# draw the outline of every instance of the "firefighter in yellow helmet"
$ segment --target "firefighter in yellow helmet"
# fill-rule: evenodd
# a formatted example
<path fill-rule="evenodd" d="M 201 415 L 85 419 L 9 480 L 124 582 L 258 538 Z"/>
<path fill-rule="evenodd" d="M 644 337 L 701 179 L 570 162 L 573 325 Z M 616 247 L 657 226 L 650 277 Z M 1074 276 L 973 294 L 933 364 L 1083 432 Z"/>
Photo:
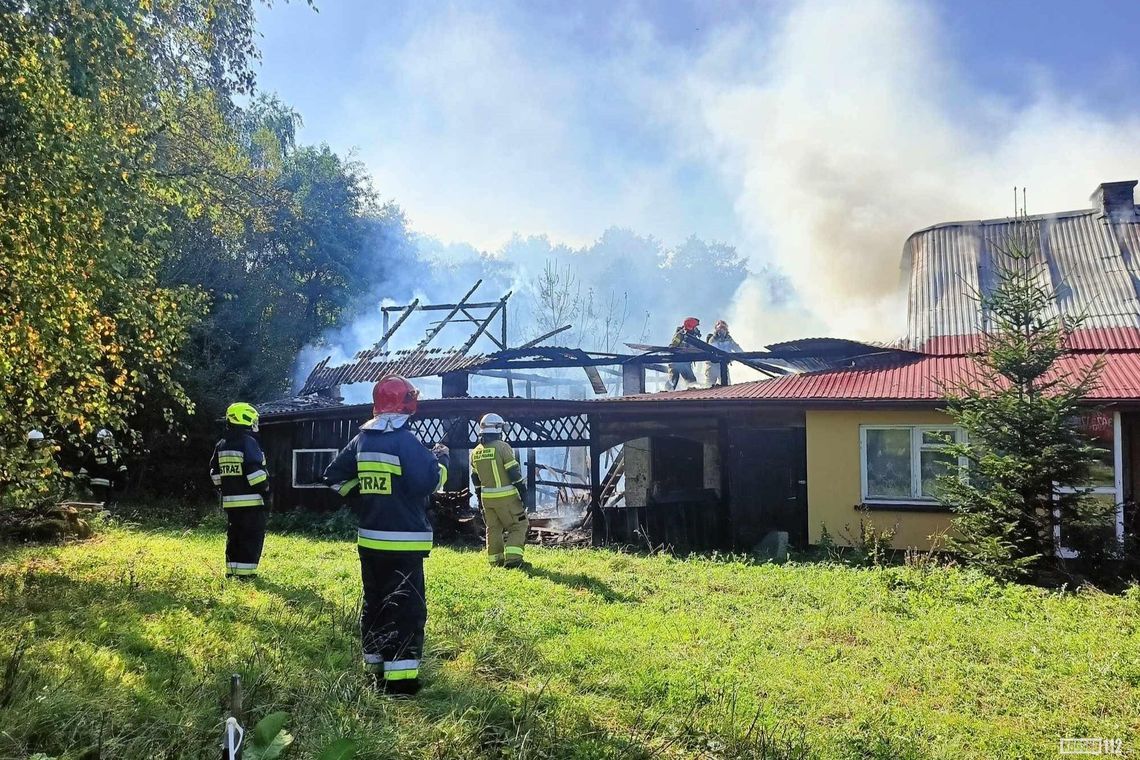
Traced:
<path fill-rule="evenodd" d="M 491 413 L 481 418 L 479 443 L 471 453 L 471 478 L 486 521 L 486 544 L 489 562 L 496 566 L 517 567 L 523 565 L 523 551 L 529 526 L 524 505 L 526 488 L 521 469 L 513 450 L 503 439 L 505 423 L 501 416 Z"/>
<path fill-rule="evenodd" d="M 225 435 L 217 444 L 210 463 L 210 474 L 214 484 L 220 491 L 228 525 L 225 553 L 227 576 L 246 579 L 256 576 L 263 547 L 268 511 L 266 500 L 269 490 L 269 483 L 265 455 L 255 435 L 259 427 L 259 414 L 252 405 L 242 402 L 230 404 L 226 413 L 227 430 Z"/>

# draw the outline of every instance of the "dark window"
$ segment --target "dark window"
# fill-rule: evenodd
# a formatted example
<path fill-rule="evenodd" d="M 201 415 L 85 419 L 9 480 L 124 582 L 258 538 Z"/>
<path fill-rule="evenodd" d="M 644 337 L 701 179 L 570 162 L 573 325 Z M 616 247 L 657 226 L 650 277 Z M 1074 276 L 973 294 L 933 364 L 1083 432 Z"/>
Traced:
<path fill-rule="evenodd" d="M 293 451 L 293 461 L 292 484 L 294 488 L 311 488 L 324 487 L 321 477 L 324 471 L 339 452 L 335 449 L 305 449 Z"/>
<path fill-rule="evenodd" d="M 652 474 L 654 488 L 659 496 L 673 492 L 700 489 L 704 487 L 704 448 L 701 442 L 683 438 L 668 436 L 652 438 Z"/>

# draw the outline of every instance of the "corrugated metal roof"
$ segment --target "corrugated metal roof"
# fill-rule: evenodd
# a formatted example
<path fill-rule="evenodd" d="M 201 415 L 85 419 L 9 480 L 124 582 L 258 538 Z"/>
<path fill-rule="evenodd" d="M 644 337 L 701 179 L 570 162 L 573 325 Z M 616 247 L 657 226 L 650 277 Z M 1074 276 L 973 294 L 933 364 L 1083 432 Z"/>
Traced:
<path fill-rule="evenodd" d="M 344 405 L 341 400 L 315 395 L 307 395 L 288 398 L 278 399 L 257 404 L 258 411 L 261 416 L 265 416 L 315 410 L 335 408 Z"/>
<path fill-rule="evenodd" d="M 1028 224 L 1041 243 L 1036 254 L 1044 285 L 1057 293 L 1056 313 L 1083 319 L 1082 326 L 1088 330 L 1080 347 L 1095 348 L 1131 347 L 1137 339 L 1129 332 L 1125 338 L 1120 329 L 1140 330 L 1140 215 L 1133 211 L 1107 215 L 1098 209 L 1010 219 L 941 224 L 915 233 L 904 245 L 903 265 L 909 276 L 908 333 L 905 347 L 935 353 L 963 353 L 969 350 L 970 336 L 987 326 L 976 294 L 992 291 L 1001 248 L 1019 224 Z"/>
<path fill-rule="evenodd" d="M 300 391 L 302 395 L 328 390 L 337 386 L 363 382 L 375 382 L 390 374 L 397 374 L 410 378 L 436 376 L 452 372 L 469 372 L 480 369 L 510 369 L 516 361 L 528 359 L 546 361 L 551 368 L 575 367 L 599 357 L 612 357 L 614 365 L 621 362 L 623 355 L 588 352 L 576 347 L 528 346 L 486 354 L 464 354 L 460 350 L 439 348 L 403 350 L 387 353 L 371 349 L 358 353 L 355 360 L 338 366 L 328 367 L 328 357 L 314 367 Z"/>
<path fill-rule="evenodd" d="M 770 353 L 765 358 L 765 362 L 799 372 L 813 372 L 833 369 L 886 356 L 906 356 L 914 353 L 889 344 L 828 337 L 813 337 L 786 341 L 769 345 L 764 348 Z"/>
<path fill-rule="evenodd" d="M 982 374 L 976 362 L 965 356 L 926 356 L 908 361 L 892 361 L 876 366 L 808 373 L 715 388 L 675 392 L 663 392 L 613 398 L 624 401 L 742 400 L 907 400 L 926 401 L 943 399 L 947 388 L 962 383 L 982 383 Z M 1100 375 L 1098 387 L 1088 398 L 1095 400 L 1140 400 L 1140 352 L 1114 352 L 1105 354 L 1091 353 L 1073 353 L 1059 360 L 1057 372 L 1076 377 L 1087 371 L 1102 355 L 1105 363 Z"/>
<path fill-rule="evenodd" d="M 889 349 L 895 349 L 899 346 L 880 342 L 862 341 L 841 338 L 827 337 L 812 337 L 784 341 L 765 346 L 766 350 L 781 356 L 797 353 L 802 353 L 815 356 L 824 353 L 843 353 L 851 355 Z"/>
<path fill-rule="evenodd" d="M 304 395 L 332 388 L 336 386 L 361 382 L 375 382 L 390 374 L 397 374 L 411 378 L 433 376 L 455 371 L 475 369 L 489 362 L 489 357 L 483 354 L 467 355 L 453 349 L 424 349 L 385 353 L 362 352 L 360 360 L 329 368 L 327 358 L 314 367 L 299 394 Z"/>

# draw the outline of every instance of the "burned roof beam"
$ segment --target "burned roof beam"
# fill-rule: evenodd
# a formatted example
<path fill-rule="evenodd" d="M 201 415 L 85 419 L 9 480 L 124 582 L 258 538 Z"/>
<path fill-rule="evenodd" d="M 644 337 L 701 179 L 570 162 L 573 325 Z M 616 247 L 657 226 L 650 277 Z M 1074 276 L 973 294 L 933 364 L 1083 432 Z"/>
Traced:
<path fill-rule="evenodd" d="M 543 342 L 552 337 L 568 330 L 573 326 L 568 324 L 550 331 L 540 336 L 517 347 L 521 349 L 536 347 Z"/>
<path fill-rule="evenodd" d="M 480 336 L 484 334 L 491 323 L 494 319 L 506 306 L 507 300 L 511 297 L 511 292 L 508 292 L 481 322 L 477 328 L 464 345 L 460 349 L 460 353 L 465 353 L 471 349 Z"/>
<path fill-rule="evenodd" d="M 620 364 L 621 360 L 608 357 L 596 358 L 575 358 L 571 359 L 555 357 L 551 358 L 532 358 L 526 357 L 507 359 L 489 357 L 489 361 L 479 369 L 506 369 L 510 370 L 521 369 L 568 368 L 591 366 L 606 366 Z"/>
<path fill-rule="evenodd" d="M 431 304 L 418 307 L 418 311 L 446 311 L 454 308 L 457 304 Z M 464 302 L 459 305 L 466 309 L 477 309 L 492 308 L 498 305 L 497 301 L 493 302 L 486 302 L 470 303 Z M 382 311 L 394 312 L 400 311 L 406 307 L 402 306 L 391 306 L 389 307 L 382 307 Z"/>
<path fill-rule="evenodd" d="M 697 338 L 686 336 L 685 340 L 686 344 L 694 346 L 719 358 L 724 362 L 735 361 L 771 377 L 790 374 L 787 370 L 773 365 L 741 358 L 736 354 L 725 351 Z"/>
<path fill-rule="evenodd" d="M 453 305 L 448 314 L 438 325 L 431 329 L 422 341 L 416 346 L 416 350 L 423 350 L 434 339 L 448 322 L 456 315 L 482 283 L 482 279 L 479 279 L 467 293 L 462 297 L 458 303 Z"/>
<path fill-rule="evenodd" d="M 593 366 L 586 366 L 581 369 L 583 369 L 591 385 L 595 395 L 608 395 L 608 390 L 598 371 L 597 367 Z"/>
<path fill-rule="evenodd" d="M 393 326 L 386 329 L 380 341 L 374 345 L 372 353 L 385 350 L 387 346 L 388 341 L 392 336 L 416 309 L 419 304 L 418 297 L 405 307 L 402 307 L 403 311 Z M 388 311 L 385 307 L 383 311 L 385 324 L 388 320 Z"/>
<path fill-rule="evenodd" d="M 554 481 L 542 479 L 536 479 L 534 484 L 541 486 L 545 486 L 553 488 L 563 488 L 571 490 L 589 490 L 593 487 L 585 483 L 577 483 L 565 481 Z"/>
<path fill-rule="evenodd" d="M 468 323 L 479 324 L 484 320 L 480 318 L 456 317 L 450 320 L 439 320 L 428 323 L 432 326 L 443 324 L 457 324 Z"/>
<path fill-rule="evenodd" d="M 543 385 L 566 385 L 570 383 L 570 380 L 554 378 L 543 375 L 529 373 L 515 372 L 507 370 L 486 369 L 488 370 L 476 370 L 468 374 L 501 379 L 509 379 Z"/>

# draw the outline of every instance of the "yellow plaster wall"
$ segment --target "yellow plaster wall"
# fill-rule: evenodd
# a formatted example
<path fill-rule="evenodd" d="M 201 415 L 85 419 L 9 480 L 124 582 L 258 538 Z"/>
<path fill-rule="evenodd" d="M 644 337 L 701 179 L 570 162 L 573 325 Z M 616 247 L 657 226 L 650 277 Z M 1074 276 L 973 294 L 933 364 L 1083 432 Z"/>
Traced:
<path fill-rule="evenodd" d="M 809 517 L 809 540 L 813 545 L 819 542 L 824 524 L 837 543 L 850 544 L 849 537 L 858 537 L 860 516 L 872 520 L 877 530 L 897 526 L 894 548 L 929 547 L 929 535 L 945 532 L 950 526 L 950 514 L 930 512 L 875 511 L 860 513 L 853 508 L 861 501 L 859 425 L 890 424 L 946 424 L 951 421 L 944 413 L 926 409 L 910 411 L 855 410 L 851 411 L 810 411 L 806 412 L 807 490 Z"/>

